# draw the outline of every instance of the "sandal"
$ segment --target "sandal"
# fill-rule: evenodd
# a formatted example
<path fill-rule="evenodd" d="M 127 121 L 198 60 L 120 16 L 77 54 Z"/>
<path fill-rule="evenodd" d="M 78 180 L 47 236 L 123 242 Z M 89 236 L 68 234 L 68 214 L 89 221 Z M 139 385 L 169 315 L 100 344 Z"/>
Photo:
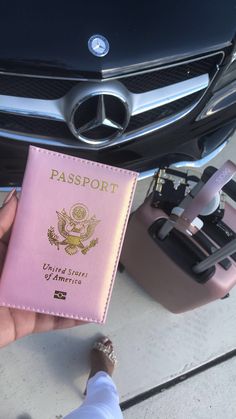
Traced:
<path fill-rule="evenodd" d="M 102 352 L 107 356 L 114 366 L 117 364 L 117 358 L 114 352 L 113 345 L 109 338 L 107 337 L 105 337 L 100 340 L 95 342 L 92 348 Z M 109 342 L 110 342 L 110 344 L 106 344 Z"/>
<path fill-rule="evenodd" d="M 91 356 L 92 357 L 90 374 L 88 378 L 89 379 L 94 376 L 97 372 L 101 371 L 105 371 L 106 372 L 111 376 L 112 376 L 113 370 L 117 363 L 117 358 L 114 352 L 113 345 L 109 338 L 107 337 L 103 337 L 96 341 L 92 347 Z M 107 363 L 101 360 L 98 362 L 94 361 L 94 354 L 97 359 L 97 356 L 96 351 L 100 352 L 105 355 L 104 359 L 105 358 L 110 361 L 111 366 L 107 365 Z M 86 388 L 84 392 L 84 396 L 86 396 L 87 390 L 87 385 Z M 98 365 L 102 363 L 104 365 Z"/>

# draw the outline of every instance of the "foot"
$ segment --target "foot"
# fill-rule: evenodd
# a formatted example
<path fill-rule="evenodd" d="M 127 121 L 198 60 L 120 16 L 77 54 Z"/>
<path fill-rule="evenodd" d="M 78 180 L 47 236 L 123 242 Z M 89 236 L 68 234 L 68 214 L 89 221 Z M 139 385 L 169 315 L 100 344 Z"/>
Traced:
<path fill-rule="evenodd" d="M 95 343 L 92 349 L 91 354 L 91 369 L 90 373 L 89 378 L 93 377 L 97 372 L 102 371 L 103 371 L 112 376 L 117 361 L 116 357 L 114 353 L 113 345 L 110 339 L 106 337 L 104 337 L 95 342 Z"/>

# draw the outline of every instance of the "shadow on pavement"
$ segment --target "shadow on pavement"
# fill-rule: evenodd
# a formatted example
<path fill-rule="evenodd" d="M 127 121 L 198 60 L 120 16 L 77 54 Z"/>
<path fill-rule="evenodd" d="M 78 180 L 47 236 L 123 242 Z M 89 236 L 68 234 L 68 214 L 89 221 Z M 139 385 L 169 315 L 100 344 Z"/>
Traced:
<path fill-rule="evenodd" d="M 86 384 L 86 379 L 89 372 L 89 356 L 92 345 L 97 337 L 101 335 L 100 333 L 95 333 L 93 337 L 83 338 L 79 335 L 79 326 L 78 329 L 78 336 L 70 336 L 62 331 L 33 335 L 27 338 L 24 342 L 22 340 L 21 344 L 26 346 L 28 351 L 43 355 L 43 365 L 41 360 L 40 368 L 46 368 L 52 376 L 64 386 L 68 387 L 78 395 L 83 398 L 84 388 L 78 388 L 76 382 L 80 376 L 84 376 L 85 378 L 84 387 Z M 21 416 L 16 419 L 28 419 L 28 417 Z M 34 367 L 37 368 L 37 363 Z"/>

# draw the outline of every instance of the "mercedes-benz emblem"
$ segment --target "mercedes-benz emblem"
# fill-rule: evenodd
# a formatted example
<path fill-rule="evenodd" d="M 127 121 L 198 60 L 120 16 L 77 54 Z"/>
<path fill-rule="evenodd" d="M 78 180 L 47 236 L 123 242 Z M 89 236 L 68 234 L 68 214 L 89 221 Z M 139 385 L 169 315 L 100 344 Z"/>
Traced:
<path fill-rule="evenodd" d="M 99 93 L 94 95 L 87 97 L 80 102 L 76 104 L 71 113 L 69 124 L 70 129 L 77 138 L 87 143 L 95 145 L 101 144 L 112 140 L 122 135 L 128 125 L 130 116 L 128 106 L 125 100 L 121 97 L 106 93 Z"/>
<path fill-rule="evenodd" d="M 91 53 L 96 56 L 101 57 L 105 56 L 109 51 L 109 43 L 107 39 L 104 36 L 100 35 L 97 34 L 90 37 L 88 41 L 88 47 Z"/>

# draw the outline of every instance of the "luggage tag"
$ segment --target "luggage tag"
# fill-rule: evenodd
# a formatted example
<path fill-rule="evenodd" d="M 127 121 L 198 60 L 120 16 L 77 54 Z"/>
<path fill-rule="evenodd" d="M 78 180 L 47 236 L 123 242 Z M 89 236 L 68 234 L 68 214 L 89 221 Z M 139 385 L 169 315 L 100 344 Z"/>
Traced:
<path fill-rule="evenodd" d="M 152 189 L 150 205 L 154 208 L 162 208 L 165 212 L 170 213 L 173 207 L 179 205 L 186 195 L 190 192 L 191 188 L 189 182 L 188 176 L 188 172 L 182 172 L 171 169 L 166 168 L 162 169 L 159 169 L 154 176 L 147 192 L 147 197 Z"/>

